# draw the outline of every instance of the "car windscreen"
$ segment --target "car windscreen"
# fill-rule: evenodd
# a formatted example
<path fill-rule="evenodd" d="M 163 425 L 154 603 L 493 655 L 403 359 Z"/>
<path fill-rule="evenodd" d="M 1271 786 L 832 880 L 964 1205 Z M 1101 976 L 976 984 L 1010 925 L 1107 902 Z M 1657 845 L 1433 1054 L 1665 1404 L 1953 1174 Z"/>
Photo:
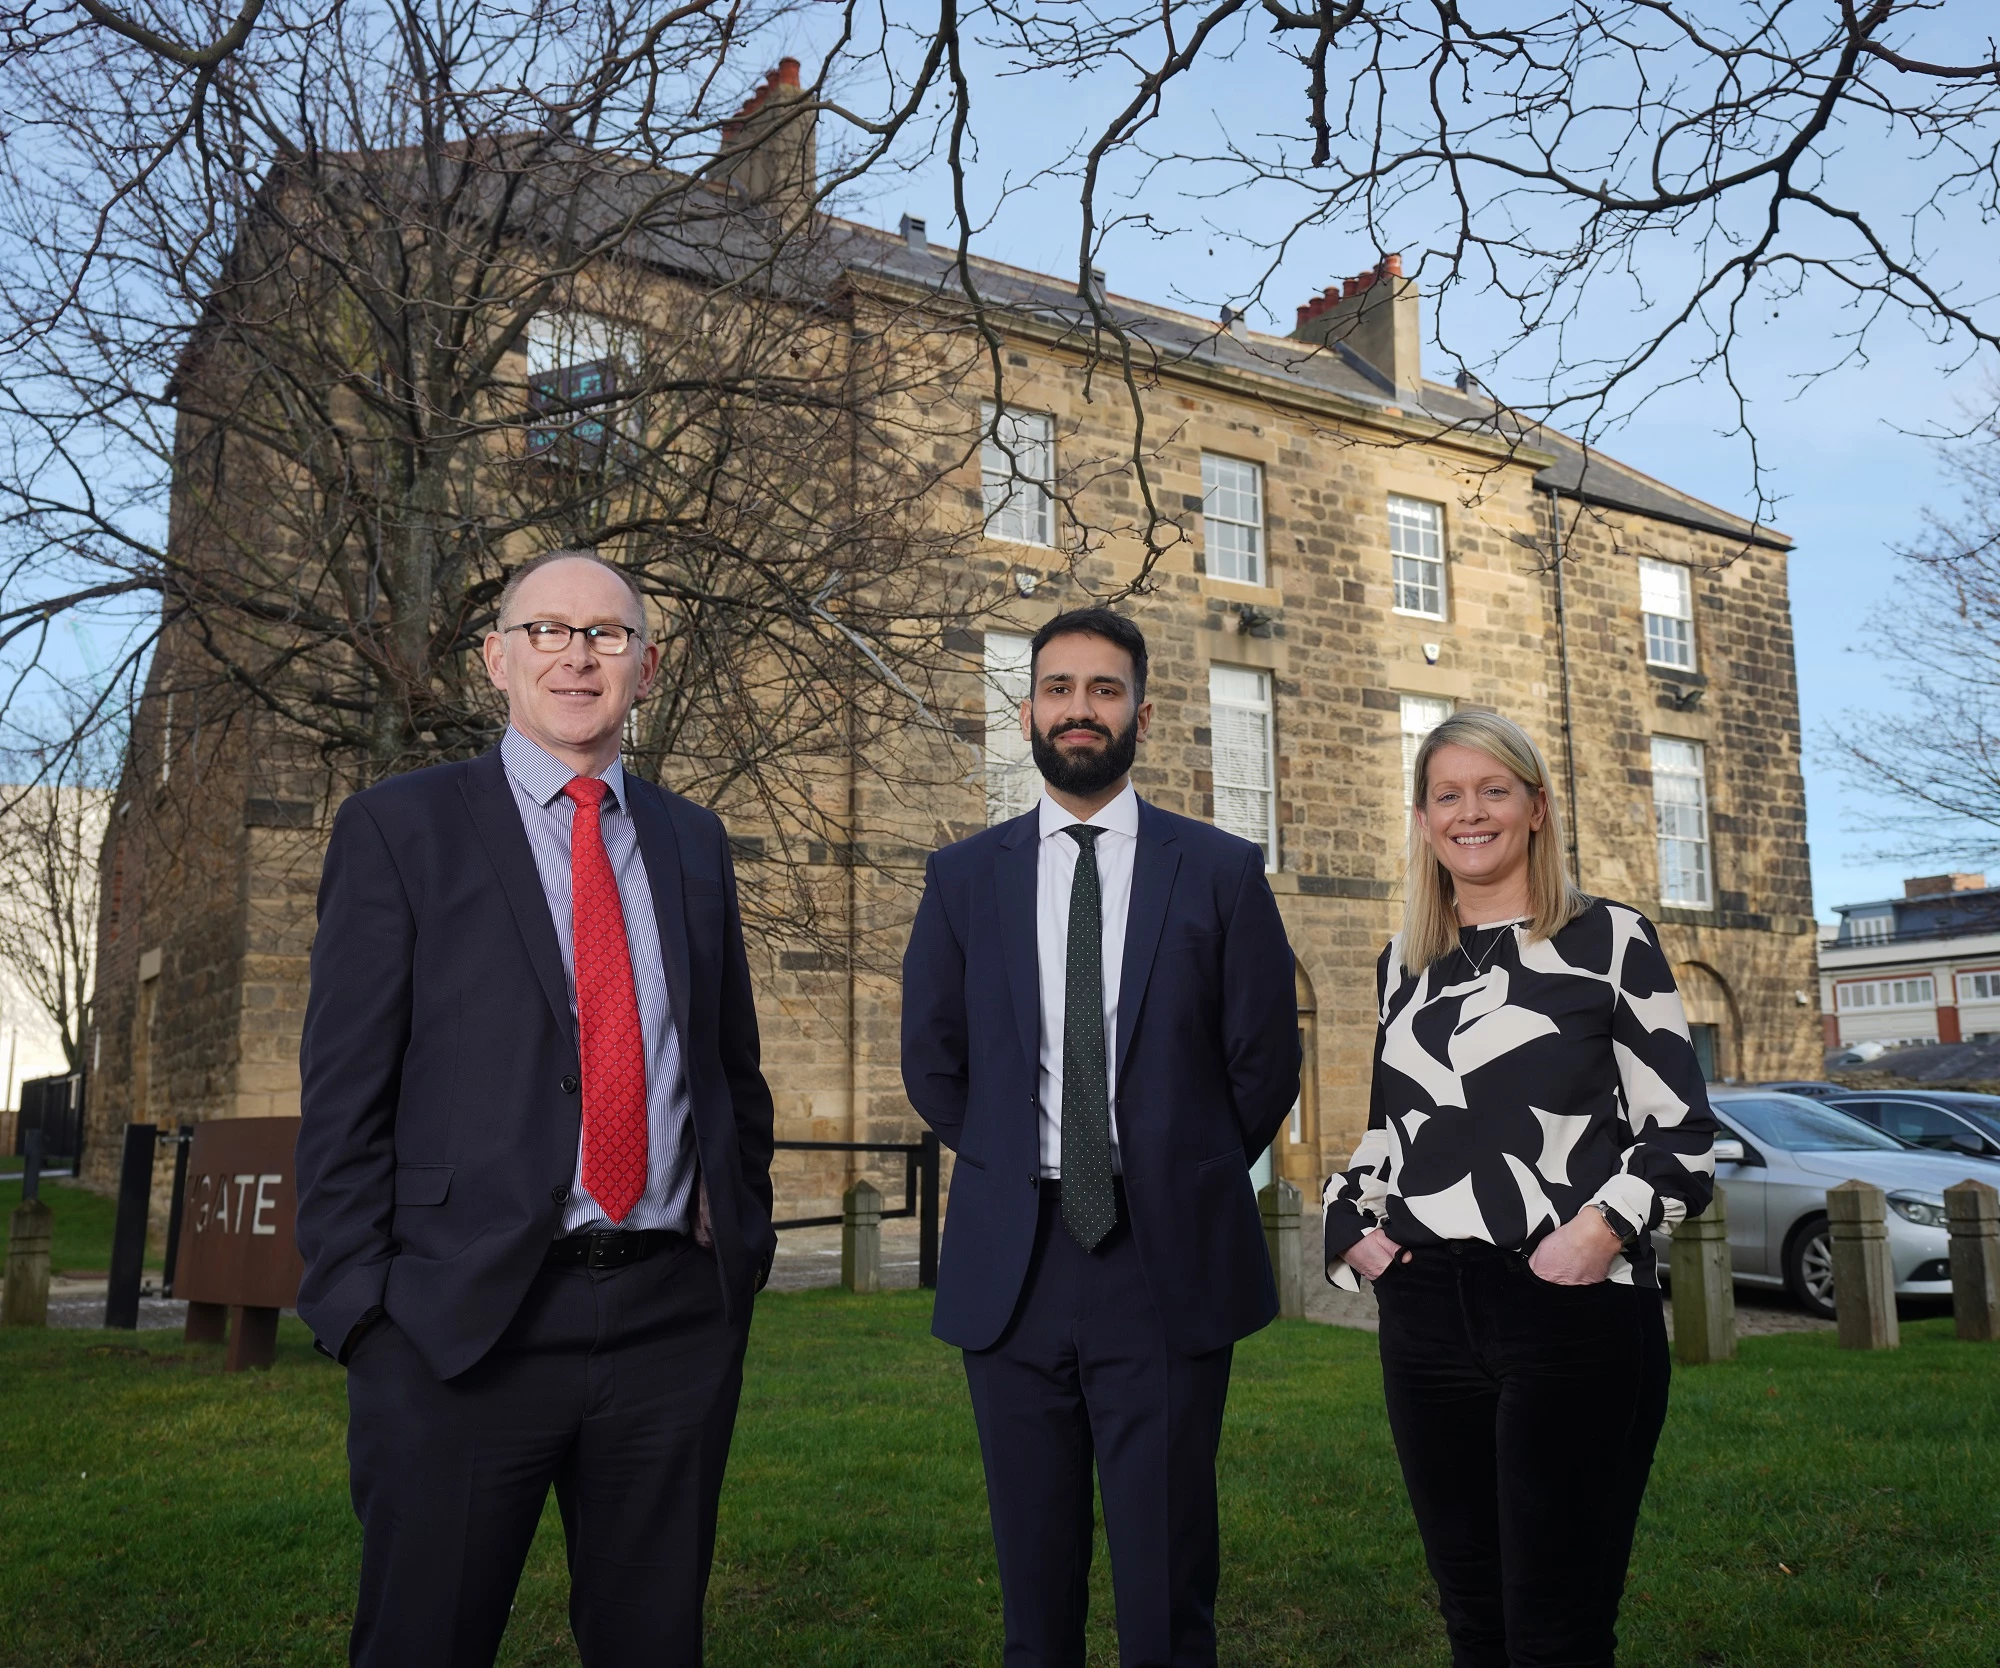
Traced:
<path fill-rule="evenodd" d="M 1726 1119 L 1741 1126 L 1754 1139 L 1787 1151 L 1908 1150 L 1903 1142 L 1829 1106 L 1795 1097 L 1774 1096 L 1767 1098 L 1717 1101 L 1714 1108 Z"/>
<path fill-rule="evenodd" d="M 1933 1097 L 1940 1104 L 1946 1106 L 1995 1140 L 2000 1142 L 2000 1097 L 1969 1094 L 1941 1094 Z"/>

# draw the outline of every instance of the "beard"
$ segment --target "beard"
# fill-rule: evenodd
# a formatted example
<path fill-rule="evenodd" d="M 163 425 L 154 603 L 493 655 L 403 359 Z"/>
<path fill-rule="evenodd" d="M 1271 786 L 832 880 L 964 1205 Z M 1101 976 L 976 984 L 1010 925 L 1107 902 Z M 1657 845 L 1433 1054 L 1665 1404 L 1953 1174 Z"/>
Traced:
<path fill-rule="evenodd" d="M 1065 721 L 1060 727 L 1065 731 L 1088 730 L 1104 738 L 1103 747 L 1084 751 L 1058 749 L 1051 734 L 1036 728 L 1031 731 L 1032 756 L 1040 773 L 1050 785 L 1061 792 L 1088 798 L 1111 786 L 1130 770 L 1136 753 L 1137 714 L 1121 734 L 1093 722 Z"/>

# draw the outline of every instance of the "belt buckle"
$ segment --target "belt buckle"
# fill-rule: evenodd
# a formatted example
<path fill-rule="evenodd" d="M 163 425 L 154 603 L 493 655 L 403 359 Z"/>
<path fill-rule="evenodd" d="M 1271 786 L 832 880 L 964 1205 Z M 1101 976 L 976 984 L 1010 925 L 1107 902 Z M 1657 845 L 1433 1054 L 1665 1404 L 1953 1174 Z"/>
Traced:
<path fill-rule="evenodd" d="M 614 1248 L 611 1235 L 599 1233 L 592 1233 L 586 1252 L 585 1267 L 592 1269 L 600 1269 L 616 1266 L 613 1260 Z"/>

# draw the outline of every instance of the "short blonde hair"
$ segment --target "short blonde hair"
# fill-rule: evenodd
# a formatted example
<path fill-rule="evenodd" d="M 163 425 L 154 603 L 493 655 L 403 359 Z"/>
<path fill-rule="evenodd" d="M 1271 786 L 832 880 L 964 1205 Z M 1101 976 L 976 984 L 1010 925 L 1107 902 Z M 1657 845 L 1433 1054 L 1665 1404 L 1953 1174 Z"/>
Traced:
<path fill-rule="evenodd" d="M 1546 813 L 1541 827 L 1529 835 L 1528 874 L 1531 920 L 1527 930 L 1531 940 L 1547 939 L 1586 910 L 1593 901 L 1576 887 L 1564 869 L 1562 823 L 1549 766 L 1532 737 L 1514 721 L 1491 711 L 1467 710 L 1447 717 L 1426 735 L 1415 756 L 1409 824 L 1403 921 L 1399 938 L 1401 971 L 1413 974 L 1450 953 L 1461 943 L 1454 884 L 1449 872 L 1434 854 L 1414 813 L 1426 804 L 1430 761 L 1442 747 L 1465 746 L 1490 757 L 1543 799 Z"/>

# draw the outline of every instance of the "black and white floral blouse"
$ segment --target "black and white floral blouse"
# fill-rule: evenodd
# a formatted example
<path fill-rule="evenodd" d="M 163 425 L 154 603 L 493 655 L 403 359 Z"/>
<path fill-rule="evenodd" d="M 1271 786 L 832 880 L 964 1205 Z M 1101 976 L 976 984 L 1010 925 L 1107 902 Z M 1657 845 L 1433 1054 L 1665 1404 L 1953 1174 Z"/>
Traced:
<path fill-rule="evenodd" d="M 1378 964 L 1379 1025 L 1368 1128 L 1346 1171 L 1331 1177 L 1324 1190 L 1327 1272 L 1336 1285 L 1359 1285 L 1341 1254 L 1374 1227 L 1407 1247 L 1470 1239 L 1522 1250 L 1599 1200 L 1644 1230 L 1670 1226 L 1706 1206 L 1713 1189 L 1713 1120 L 1679 996 L 1651 922 L 1630 907 L 1598 900 L 1551 938 L 1531 943 L 1521 922 L 1463 929 L 1460 948 L 1413 976 L 1403 972 L 1399 941 L 1391 941 Z M 1645 1232 L 1612 1266 L 1613 1281 L 1657 1286 L 1651 1241 Z"/>

